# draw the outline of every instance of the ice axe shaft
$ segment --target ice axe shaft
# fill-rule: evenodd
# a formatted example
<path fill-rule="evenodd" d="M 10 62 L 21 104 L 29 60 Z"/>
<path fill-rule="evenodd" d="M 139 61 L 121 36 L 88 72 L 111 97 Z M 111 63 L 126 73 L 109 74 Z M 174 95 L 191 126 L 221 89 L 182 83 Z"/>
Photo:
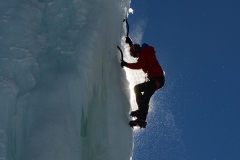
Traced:
<path fill-rule="evenodd" d="M 120 47 L 118 45 L 117 47 L 119 50 L 121 54 L 121 61 L 123 61 L 123 53 Z"/>
<path fill-rule="evenodd" d="M 127 32 L 127 38 L 129 35 L 129 25 L 127 19 L 127 18 L 122 21 L 125 22 L 126 22 Z"/>
<path fill-rule="evenodd" d="M 125 22 L 126 22 L 127 32 L 127 38 L 129 34 L 129 25 L 127 21 L 127 18 L 122 21 Z M 123 61 L 123 53 L 120 47 L 118 45 L 117 47 L 119 50 L 121 54 L 121 61 Z"/>

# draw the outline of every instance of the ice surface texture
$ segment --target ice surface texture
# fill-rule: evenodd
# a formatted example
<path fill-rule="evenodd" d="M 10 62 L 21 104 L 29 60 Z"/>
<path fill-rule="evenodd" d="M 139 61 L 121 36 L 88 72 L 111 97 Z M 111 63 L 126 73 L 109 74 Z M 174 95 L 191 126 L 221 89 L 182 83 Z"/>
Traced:
<path fill-rule="evenodd" d="M 128 95 L 128 87 L 125 74 L 119 64 L 119 55 L 116 47 L 125 33 L 122 19 L 126 16 L 126 12 L 129 7 L 130 1 L 126 0 L 121 1 L 117 0 L 28 0 L 17 1 L 0 1 L 0 160 L 81 160 L 115 160 L 130 159 L 132 152 L 132 129 L 128 126 L 130 105 Z"/>

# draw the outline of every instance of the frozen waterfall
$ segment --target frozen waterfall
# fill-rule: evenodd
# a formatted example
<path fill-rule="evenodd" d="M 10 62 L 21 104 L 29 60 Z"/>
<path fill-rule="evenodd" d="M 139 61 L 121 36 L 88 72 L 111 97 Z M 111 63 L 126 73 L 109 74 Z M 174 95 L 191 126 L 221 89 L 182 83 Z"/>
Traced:
<path fill-rule="evenodd" d="M 128 84 L 125 73 L 119 65 L 120 56 L 116 47 L 120 45 L 125 34 L 123 20 L 129 8 L 130 0 L 30 0 L 2 1 L 0 3 L 0 160 L 123 160 L 131 158 L 132 150 L 132 129 L 128 126 L 130 106 Z"/>

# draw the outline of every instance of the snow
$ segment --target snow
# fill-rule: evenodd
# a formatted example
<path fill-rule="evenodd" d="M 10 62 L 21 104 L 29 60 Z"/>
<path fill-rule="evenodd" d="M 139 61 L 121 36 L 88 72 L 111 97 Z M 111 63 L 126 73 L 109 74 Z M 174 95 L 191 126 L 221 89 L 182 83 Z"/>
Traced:
<path fill-rule="evenodd" d="M 0 8 L 0 160 L 58 160 L 62 159 L 81 160 L 116 160 L 131 159 L 133 143 L 132 129 L 128 126 L 130 107 L 130 97 L 129 84 L 126 78 L 126 72 L 119 66 L 120 55 L 116 46 L 120 45 L 124 48 L 123 38 L 126 32 L 123 20 L 126 16 L 131 0 L 101 0 L 34 0 L 24 1 L 0 1 Z"/>

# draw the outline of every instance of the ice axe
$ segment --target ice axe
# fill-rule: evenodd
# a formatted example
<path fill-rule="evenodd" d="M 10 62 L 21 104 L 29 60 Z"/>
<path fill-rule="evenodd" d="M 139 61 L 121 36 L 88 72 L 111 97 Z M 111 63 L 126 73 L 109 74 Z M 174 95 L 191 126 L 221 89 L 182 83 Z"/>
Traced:
<path fill-rule="evenodd" d="M 123 61 L 123 53 L 120 47 L 118 45 L 117 47 L 119 50 L 121 54 L 121 61 Z"/>
<path fill-rule="evenodd" d="M 126 22 L 127 30 L 127 38 L 129 34 L 129 25 L 126 18 L 125 20 L 124 18 L 123 22 Z M 121 61 L 123 61 L 123 53 L 120 47 L 118 45 L 117 47 L 119 50 L 121 54 Z"/>
<path fill-rule="evenodd" d="M 129 25 L 127 19 L 127 18 L 122 21 L 125 22 L 126 22 L 127 32 L 127 38 L 129 34 Z"/>

